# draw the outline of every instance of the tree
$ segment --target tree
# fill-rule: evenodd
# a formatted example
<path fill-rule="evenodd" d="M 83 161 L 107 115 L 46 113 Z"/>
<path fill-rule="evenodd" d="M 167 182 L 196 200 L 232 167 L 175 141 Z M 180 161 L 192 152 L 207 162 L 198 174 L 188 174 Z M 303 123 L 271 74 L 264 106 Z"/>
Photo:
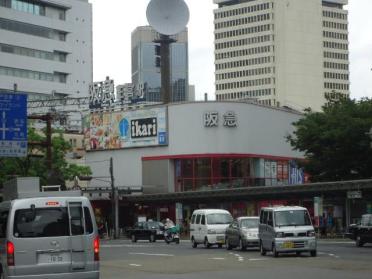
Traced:
<path fill-rule="evenodd" d="M 51 171 L 47 169 L 46 158 L 46 149 L 47 148 L 35 145 L 28 145 L 28 155 L 24 158 L 0 158 L 0 184 L 14 176 L 35 176 L 40 177 L 41 185 L 56 184 L 62 185 L 63 189 L 66 180 L 73 180 L 75 176 L 83 176 L 92 174 L 90 168 L 86 166 L 80 166 L 76 164 L 67 163 L 65 156 L 67 152 L 71 150 L 70 144 L 64 140 L 61 131 L 56 131 L 52 138 L 52 164 L 53 168 Z M 38 142 L 45 141 L 45 137 L 39 133 L 33 128 L 28 128 L 28 142 Z"/>
<path fill-rule="evenodd" d="M 370 145 L 371 139 L 368 133 L 372 126 L 372 99 L 365 98 L 358 101 L 347 99 L 342 99 L 335 101 L 329 99 L 327 104 L 323 108 L 323 112 L 314 112 L 307 110 L 304 117 L 298 121 L 294 123 L 295 129 L 294 135 L 286 138 L 294 149 L 304 152 L 306 160 L 300 163 L 304 168 L 306 172 L 310 174 L 312 182 L 323 181 L 334 181 L 358 179 L 366 179 L 372 177 L 372 149 Z"/>

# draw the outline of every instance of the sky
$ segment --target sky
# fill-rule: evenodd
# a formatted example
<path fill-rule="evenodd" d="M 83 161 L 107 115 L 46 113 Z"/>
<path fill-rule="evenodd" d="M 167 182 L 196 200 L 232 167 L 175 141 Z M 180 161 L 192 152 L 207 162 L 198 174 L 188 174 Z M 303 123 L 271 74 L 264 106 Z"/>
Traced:
<path fill-rule="evenodd" d="M 138 26 L 148 25 L 146 17 L 146 9 L 150 0 L 89 0 L 93 8 L 93 81 L 102 81 L 108 76 L 114 80 L 116 85 L 131 82 L 131 32 Z M 213 0 L 185 0 L 189 8 L 190 18 L 188 25 L 189 45 L 189 84 L 195 85 L 196 100 L 204 99 L 204 93 L 208 93 L 208 99 L 215 99 L 214 80 L 213 10 L 218 6 L 213 4 Z M 351 98 L 358 99 L 365 97 L 372 98 L 372 0 L 349 0 L 349 5 L 345 7 L 349 12 L 349 35 Z"/>

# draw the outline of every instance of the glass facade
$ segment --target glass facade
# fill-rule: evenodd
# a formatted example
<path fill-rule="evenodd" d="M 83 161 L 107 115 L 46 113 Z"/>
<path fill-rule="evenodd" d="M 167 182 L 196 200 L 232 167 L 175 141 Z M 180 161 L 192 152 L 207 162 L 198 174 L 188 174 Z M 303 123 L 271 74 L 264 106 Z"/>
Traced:
<path fill-rule="evenodd" d="M 9 20 L 2 18 L 0 18 L 0 29 L 27 34 L 30 35 L 42 37 L 61 41 L 65 41 L 66 39 L 66 32 L 39 26 L 20 22 Z"/>
<path fill-rule="evenodd" d="M 0 43 L 0 51 L 2 52 L 19 55 L 23 56 L 27 56 L 41 59 L 52 60 L 62 62 L 66 62 L 67 53 L 59 52 L 50 52 L 33 49 L 21 47 L 10 45 Z"/>
<path fill-rule="evenodd" d="M 133 48 L 132 57 L 132 83 L 137 86 L 143 83 L 145 90 L 145 101 L 150 102 L 161 102 L 162 100 L 160 92 L 161 90 L 161 77 L 159 45 L 158 43 L 141 43 Z M 171 56 L 171 71 L 172 93 L 172 102 L 184 101 L 188 99 L 188 64 L 187 43 L 173 43 L 170 48 Z"/>
<path fill-rule="evenodd" d="M 27 1 L 13 0 L 11 0 L 11 8 L 16 10 L 33 14 L 38 15 L 45 15 L 45 6 Z"/>
<path fill-rule="evenodd" d="M 65 73 L 48 73 L 35 71 L 20 69 L 0 66 L 0 75 L 4 75 L 22 78 L 32 79 L 37 80 L 54 82 L 65 83 L 67 82 L 67 74 Z"/>
<path fill-rule="evenodd" d="M 45 16 L 53 18 L 57 18 L 60 20 L 66 20 L 66 13 L 65 9 L 52 6 L 47 6 L 39 1 L 35 0 L 36 1 L 28 0 L 0 0 L 0 7 L 4 7 L 9 8 L 14 10 L 31 14 L 39 16 Z"/>
<path fill-rule="evenodd" d="M 286 185 L 290 184 L 289 177 L 289 166 L 290 162 L 285 160 L 271 160 L 260 158 L 256 158 L 240 156 L 221 156 L 219 157 L 192 158 L 186 159 L 177 159 L 174 161 L 175 169 L 175 188 L 177 192 L 208 190 L 218 189 L 237 188 L 253 186 L 267 186 Z"/>

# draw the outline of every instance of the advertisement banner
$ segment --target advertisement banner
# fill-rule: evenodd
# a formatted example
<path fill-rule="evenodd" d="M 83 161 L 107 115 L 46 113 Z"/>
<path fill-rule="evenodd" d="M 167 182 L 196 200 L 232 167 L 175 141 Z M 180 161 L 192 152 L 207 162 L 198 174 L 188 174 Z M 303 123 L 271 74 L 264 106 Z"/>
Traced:
<path fill-rule="evenodd" d="M 150 146 L 163 145 L 167 145 L 166 108 L 154 108 L 150 109 L 138 110 L 132 111 L 110 112 L 96 112 L 92 113 L 88 116 L 88 120 L 84 121 L 85 127 L 84 129 L 85 141 L 90 143 L 86 145 L 88 150 L 103 150 Z"/>
<path fill-rule="evenodd" d="M 290 163 L 289 176 L 289 184 L 292 185 L 300 184 L 304 184 L 305 180 L 305 177 L 303 169 L 298 167 L 297 163 L 295 161 L 291 161 Z"/>

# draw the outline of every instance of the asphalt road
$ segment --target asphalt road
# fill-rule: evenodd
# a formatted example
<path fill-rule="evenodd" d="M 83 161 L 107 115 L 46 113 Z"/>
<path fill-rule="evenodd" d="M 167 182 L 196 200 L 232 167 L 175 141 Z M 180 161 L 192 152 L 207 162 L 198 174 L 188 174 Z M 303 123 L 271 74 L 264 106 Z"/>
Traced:
<path fill-rule="evenodd" d="M 258 250 L 254 249 L 245 251 L 234 250 L 228 251 L 224 248 L 214 248 L 206 249 L 201 246 L 193 250 L 189 241 L 183 241 L 178 245 L 174 243 L 167 245 L 162 240 L 152 244 L 147 241 L 132 243 L 128 240 L 101 241 L 101 279 L 209 279 L 240 279 L 244 278 L 255 279 L 286 279 L 290 278 L 309 279 L 335 278 L 340 279 L 372 279 L 372 244 L 361 248 L 355 246 L 353 242 L 349 241 L 324 240 L 318 242 L 318 255 L 315 259 L 305 253 L 299 257 L 294 255 L 282 255 L 278 258 L 273 258 L 269 252 L 266 256 L 261 256 Z"/>

